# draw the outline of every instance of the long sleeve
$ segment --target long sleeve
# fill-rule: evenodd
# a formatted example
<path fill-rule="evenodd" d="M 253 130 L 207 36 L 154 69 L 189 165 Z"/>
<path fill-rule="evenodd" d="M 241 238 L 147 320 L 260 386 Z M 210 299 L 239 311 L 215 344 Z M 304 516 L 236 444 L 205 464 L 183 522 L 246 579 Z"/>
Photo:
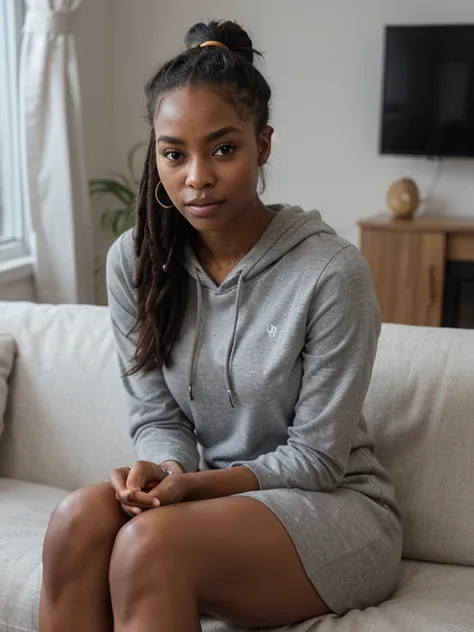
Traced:
<path fill-rule="evenodd" d="M 231 465 L 247 465 L 257 477 L 261 489 L 296 488 L 313 491 L 331 491 L 340 483 L 346 472 L 350 453 L 353 448 L 362 408 L 371 377 L 380 329 L 380 317 L 370 272 L 364 259 L 354 246 L 346 246 L 335 255 L 322 272 L 316 284 L 308 311 L 305 345 L 303 351 L 303 377 L 293 421 L 288 430 L 287 442 L 272 452 L 264 454 L 252 461 L 241 461 Z"/>
<path fill-rule="evenodd" d="M 199 456 L 193 424 L 187 419 L 170 393 L 164 379 L 162 369 L 157 369 L 146 373 L 142 372 L 129 376 L 125 375 L 132 365 L 136 342 L 136 335 L 132 332 L 136 319 L 136 307 L 135 292 L 132 285 L 134 260 L 131 233 L 127 232 L 118 239 L 110 249 L 107 260 L 107 287 L 109 306 L 123 386 L 126 392 L 129 412 L 130 432 L 138 459 L 160 463 L 171 460 L 180 462 L 187 473 L 198 470 Z"/>

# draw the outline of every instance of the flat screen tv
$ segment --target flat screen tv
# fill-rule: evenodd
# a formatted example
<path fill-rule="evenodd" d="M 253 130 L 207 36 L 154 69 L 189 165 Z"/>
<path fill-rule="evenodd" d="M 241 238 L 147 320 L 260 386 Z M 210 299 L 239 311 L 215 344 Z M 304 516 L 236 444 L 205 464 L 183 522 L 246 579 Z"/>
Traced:
<path fill-rule="evenodd" d="M 430 26 L 387 26 L 385 37 L 385 62 L 380 139 L 380 153 L 385 154 L 418 155 L 432 157 L 474 157 L 474 25 L 434 25 Z"/>

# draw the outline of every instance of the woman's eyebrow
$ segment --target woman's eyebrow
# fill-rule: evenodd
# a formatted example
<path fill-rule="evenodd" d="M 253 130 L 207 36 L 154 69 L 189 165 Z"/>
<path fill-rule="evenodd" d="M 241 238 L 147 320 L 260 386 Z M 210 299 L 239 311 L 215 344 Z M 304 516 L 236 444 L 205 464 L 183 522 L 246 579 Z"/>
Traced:
<path fill-rule="evenodd" d="M 185 145 L 184 141 L 176 137 L 165 135 L 160 135 L 157 140 L 158 144 L 160 142 L 164 142 L 169 144 L 178 145 Z"/>
<path fill-rule="evenodd" d="M 226 126 L 207 135 L 206 140 L 210 141 L 214 141 L 228 134 L 232 133 L 236 133 L 243 134 L 242 130 L 234 126 Z M 157 140 L 157 142 L 164 142 L 169 144 L 178 145 L 185 145 L 185 141 L 177 137 L 166 135 L 160 135 Z"/>
<path fill-rule="evenodd" d="M 225 135 L 232 133 L 237 133 L 241 134 L 244 133 L 240 129 L 236 127 L 231 125 L 220 129 L 207 135 L 207 140 L 212 141 L 218 140 L 220 138 Z"/>

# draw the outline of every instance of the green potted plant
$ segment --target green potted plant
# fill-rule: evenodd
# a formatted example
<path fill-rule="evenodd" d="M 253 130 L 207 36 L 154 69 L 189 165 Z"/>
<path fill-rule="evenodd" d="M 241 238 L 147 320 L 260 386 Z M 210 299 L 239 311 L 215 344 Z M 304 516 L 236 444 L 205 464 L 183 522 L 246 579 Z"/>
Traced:
<path fill-rule="evenodd" d="M 136 176 L 135 165 L 136 154 L 142 147 L 146 146 L 146 142 L 139 142 L 132 147 L 127 155 L 127 175 L 120 173 L 116 173 L 107 178 L 101 178 L 91 179 L 89 183 L 89 191 L 92 199 L 99 200 L 105 195 L 115 203 L 101 213 L 101 224 L 104 229 L 109 229 L 117 237 L 124 232 L 133 226 L 135 221 L 134 215 L 138 189 L 139 181 Z"/>

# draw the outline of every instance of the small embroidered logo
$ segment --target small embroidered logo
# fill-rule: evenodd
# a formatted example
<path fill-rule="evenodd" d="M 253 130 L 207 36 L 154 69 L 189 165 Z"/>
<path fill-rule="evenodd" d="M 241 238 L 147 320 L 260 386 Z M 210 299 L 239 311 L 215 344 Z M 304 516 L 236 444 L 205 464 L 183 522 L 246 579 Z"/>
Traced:
<path fill-rule="evenodd" d="M 275 338 L 278 332 L 278 328 L 273 325 L 268 325 L 266 329 L 267 333 L 271 338 Z"/>

